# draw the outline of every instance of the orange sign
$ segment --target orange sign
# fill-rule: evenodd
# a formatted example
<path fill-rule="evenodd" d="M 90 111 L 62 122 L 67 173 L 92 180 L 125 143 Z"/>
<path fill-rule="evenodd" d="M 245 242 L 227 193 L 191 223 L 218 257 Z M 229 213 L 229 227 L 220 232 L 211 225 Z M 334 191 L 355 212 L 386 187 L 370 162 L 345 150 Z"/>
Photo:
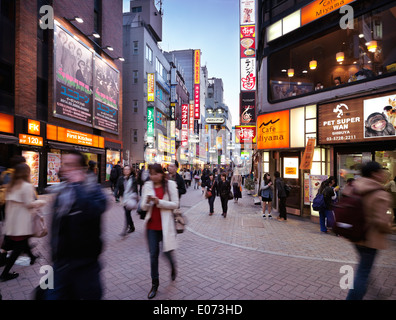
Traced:
<path fill-rule="evenodd" d="M 334 11 L 339 9 L 343 6 L 350 3 L 356 0 L 316 0 L 301 9 L 301 26 L 302 26 L 322 17 Z"/>
<path fill-rule="evenodd" d="M 23 134 L 19 134 L 19 144 L 23 144 L 27 145 L 38 146 L 42 147 L 43 145 L 43 138 L 41 137 L 34 136 Z"/>
<path fill-rule="evenodd" d="M 316 138 L 308 138 L 308 140 L 304 154 L 300 165 L 300 169 L 305 170 L 310 170 L 312 167 L 312 163 L 314 154 L 314 150 Z"/>
<path fill-rule="evenodd" d="M 289 114 L 289 110 L 282 111 L 268 114 L 260 115 L 257 120 L 257 149 L 276 149 L 289 148 L 290 124 Z"/>
<path fill-rule="evenodd" d="M 52 140 L 81 145 L 95 147 L 100 148 L 104 148 L 104 138 L 102 137 L 73 130 L 55 126 L 51 125 L 47 125 L 47 139 Z"/>
<path fill-rule="evenodd" d="M 155 97 L 155 84 L 154 73 L 148 73 L 147 76 L 147 97 L 148 97 L 147 101 L 154 101 Z"/>
<path fill-rule="evenodd" d="M 40 135 L 40 123 L 41 122 L 29 119 L 28 120 L 28 133 L 31 134 L 36 135 Z"/>
<path fill-rule="evenodd" d="M 1 113 L 0 116 L 0 131 L 2 132 L 14 134 L 14 117 L 11 115 Z"/>
<path fill-rule="evenodd" d="M 194 53 L 194 84 L 200 84 L 200 50 L 195 50 Z"/>

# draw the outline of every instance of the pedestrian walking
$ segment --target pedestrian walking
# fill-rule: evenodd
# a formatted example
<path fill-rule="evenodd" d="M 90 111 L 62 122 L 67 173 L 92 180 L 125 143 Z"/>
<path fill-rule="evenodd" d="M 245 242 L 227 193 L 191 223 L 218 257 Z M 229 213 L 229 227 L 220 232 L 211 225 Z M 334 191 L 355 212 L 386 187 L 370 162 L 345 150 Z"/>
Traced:
<path fill-rule="evenodd" d="M 392 198 L 392 206 L 391 206 L 393 210 L 393 223 L 396 223 L 396 177 L 393 178 L 395 179 L 391 179 L 385 186 L 385 190 L 389 192 Z"/>
<path fill-rule="evenodd" d="M 5 266 L 0 276 L 0 281 L 6 281 L 17 278 L 19 274 L 14 272 L 10 274 L 10 270 L 21 253 L 26 252 L 30 258 L 30 263 L 32 266 L 37 258 L 31 251 L 28 240 L 34 234 L 33 218 L 37 212 L 36 210 L 45 204 L 45 200 L 37 200 L 34 186 L 30 182 L 30 167 L 25 163 L 21 163 L 16 165 L 9 184 L 6 191 L 6 211 L 4 231 L 5 236 L 2 247 L 3 251 L 2 258 L 5 262 Z M 12 251 L 10 257 L 6 259 L 7 251 Z"/>
<path fill-rule="evenodd" d="M 228 180 L 227 179 L 227 175 L 224 171 L 220 176 L 221 180 L 218 184 L 218 195 L 220 196 L 222 207 L 222 211 L 223 211 L 222 215 L 225 219 L 226 218 L 228 209 L 228 202 L 230 199 L 231 186 Z"/>
<path fill-rule="evenodd" d="M 119 160 L 116 165 L 112 168 L 110 175 L 111 187 L 112 192 L 114 192 L 118 179 L 122 174 L 121 162 Z M 119 202 L 119 194 L 115 195 L 116 202 Z"/>
<path fill-rule="evenodd" d="M 176 182 L 179 198 L 180 201 L 181 196 L 186 193 L 186 188 L 185 183 L 183 179 L 177 172 L 177 170 L 179 166 L 177 159 L 175 162 L 168 165 L 168 176 L 169 180 L 172 180 Z"/>
<path fill-rule="evenodd" d="M 354 185 L 355 190 L 359 195 L 364 195 L 363 200 L 364 212 L 367 228 L 365 240 L 353 243 L 359 256 L 359 261 L 354 280 L 353 287 L 349 290 L 346 300 L 362 300 L 367 290 L 368 278 L 371 272 L 378 250 L 382 250 L 387 248 L 387 234 L 391 233 L 391 220 L 387 212 L 391 204 L 391 196 L 384 189 L 383 185 L 386 180 L 386 174 L 379 163 L 373 161 L 365 164 L 361 169 L 362 177 L 355 180 Z"/>
<path fill-rule="evenodd" d="M 272 208 L 271 207 L 273 196 L 273 185 L 270 174 L 269 173 L 265 173 L 263 179 L 261 183 L 260 191 L 260 195 L 262 199 L 262 208 L 263 218 L 267 217 L 266 216 L 266 208 L 268 211 L 268 218 L 272 218 L 271 212 Z"/>
<path fill-rule="evenodd" d="M 231 180 L 231 184 L 233 189 L 234 203 L 238 203 L 238 199 L 242 198 L 242 194 L 241 190 L 242 186 L 242 176 L 239 174 L 235 173 L 234 175 L 233 173 Z"/>
<path fill-rule="evenodd" d="M 183 176 L 185 183 L 187 189 L 190 185 L 191 187 L 191 173 L 189 169 L 184 168 Z"/>
<path fill-rule="evenodd" d="M 328 228 L 332 227 L 334 220 L 334 216 L 332 207 L 333 201 L 337 198 L 336 192 L 340 187 L 336 187 L 336 177 L 330 176 L 327 180 L 323 181 L 317 193 L 323 194 L 325 204 L 325 208 L 319 211 L 320 231 L 324 233 L 329 233 Z"/>
<path fill-rule="evenodd" d="M 203 195 L 206 189 L 206 183 L 209 178 L 210 170 L 208 168 L 204 168 L 204 170 L 202 172 L 201 179 L 201 183 L 202 193 Z"/>
<path fill-rule="evenodd" d="M 145 218 L 150 256 L 152 287 L 148 294 L 148 298 L 151 299 L 155 297 L 157 293 L 159 285 L 159 270 L 158 261 L 160 249 L 160 242 L 162 241 L 163 252 L 169 261 L 171 268 L 171 279 L 175 280 L 177 272 L 175 259 L 174 255 L 174 251 L 177 247 L 175 222 L 174 220 L 173 211 L 179 207 L 179 197 L 176 183 L 172 180 L 168 180 L 160 164 L 154 164 L 149 166 L 150 180 L 144 184 L 142 195 L 142 210 L 148 211 Z"/>
<path fill-rule="evenodd" d="M 194 189 L 199 189 L 199 184 L 201 177 L 201 170 L 197 169 L 195 169 L 193 173 L 194 181 Z"/>
<path fill-rule="evenodd" d="M 137 191 L 137 183 L 134 170 L 127 164 L 123 169 L 123 175 L 118 179 L 114 193 L 119 195 L 121 197 L 125 215 L 125 224 L 123 229 L 120 235 L 124 237 L 127 233 L 131 233 L 135 231 L 135 228 L 131 213 L 132 210 L 137 207 L 138 200 Z"/>
<path fill-rule="evenodd" d="M 280 176 L 280 172 L 276 171 L 274 174 L 276 191 L 277 191 L 278 201 L 279 215 L 277 219 L 279 221 L 287 221 L 287 217 L 286 204 L 287 195 L 285 189 L 285 184 L 283 180 Z"/>
<path fill-rule="evenodd" d="M 206 198 L 208 199 L 209 207 L 209 214 L 211 217 L 214 213 L 214 202 L 216 197 L 218 185 L 217 181 L 216 181 L 213 173 L 209 173 L 208 178 L 205 183 L 206 191 Z"/>
<path fill-rule="evenodd" d="M 99 300 L 102 296 L 102 284 L 100 278 L 100 268 L 99 257 L 102 251 L 101 226 L 101 217 L 106 209 L 107 200 L 99 184 L 90 182 L 86 177 L 85 160 L 84 156 L 78 151 L 72 151 L 62 156 L 62 175 L 65 180 L 61 187 L 57 189 L 52 212 L 51 237 L 50 242 L 54 276 L 54 289 L 46 289 L 45 299 L 52 300 Z"/>

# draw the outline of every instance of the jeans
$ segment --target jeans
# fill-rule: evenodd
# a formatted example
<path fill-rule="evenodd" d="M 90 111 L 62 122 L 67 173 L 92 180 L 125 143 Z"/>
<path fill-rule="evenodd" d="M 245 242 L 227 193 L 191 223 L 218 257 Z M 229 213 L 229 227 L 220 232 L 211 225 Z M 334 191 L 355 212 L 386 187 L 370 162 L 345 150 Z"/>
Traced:
<path fill-rule="evenodd" d="M 54 275 L 54 289 L 47 289 L 45 296 L 46 300 L 100 300 L 102 296 L 102 287 L 100 277 L 100 272 L 101 268 L 99 263 L 96 258 L 84 258 L 80 259 L 71 259 L 60 263 L 58 262 L 53 265 Z"/>
<path fill-rule="evenodd" d="M 135 229 L 131 214 L 131 210 L 127 210 L 125 206 L 124 208 L 126 220 L 126 225 L 125 229 L 129 228 L 134 230 Z"/>
<path fill-rule="evenodd" d="M 327 232 L 326 221 L 326 211 L 328 210 L 320 210 L 319 213 L 320 229 L 321 232 Z"/>
<path fill-rule="evenodd" d="M 158 261 L 160 249 L 159 243 L 161 242 L 163 237 L 162 232 L 162 230 L 152 230 L 148 229 L 147 232 L 150 256 L 151 276 L 152 280 L 158 280 L 159 278 L 159 267 Z M 172 255 L 172 251 L 168 251 L 170 252 L 164 252 L 165 255 L 169 261 L 172 268 L 174 268 L 174 261 Z"/>
<path fill-rule="evenodd" d="M 228 201 L 229 201 L 228 197 L 220 197 L 221 201 L 221 202 L 223 213 L 227 213 L 228 207 Z"/>
<path fill-rule="evenodd" d="M 216 197 L 213 193 L 212 196 L 209 198 L 208 199 L 210 211 L 210 213 L 214 213 L 214 205 L 215 197 Z"/>
<path fill-rule="evenodd" d="M 355 274 L 354 283 L 354 288 L 349 290 L 346 300 L 362 300 L 367 290 L 368 278 L 372 269 L 376 255 L 377 249 L 370 248 L 358 245 L 355 246 L 360 257 L 359 265 Z"/>
<path fill-rule="evenodd" d="M 286 203 L 286 197 L 279 197 L 279 217 L 284 219 L 287 220 Z"/>

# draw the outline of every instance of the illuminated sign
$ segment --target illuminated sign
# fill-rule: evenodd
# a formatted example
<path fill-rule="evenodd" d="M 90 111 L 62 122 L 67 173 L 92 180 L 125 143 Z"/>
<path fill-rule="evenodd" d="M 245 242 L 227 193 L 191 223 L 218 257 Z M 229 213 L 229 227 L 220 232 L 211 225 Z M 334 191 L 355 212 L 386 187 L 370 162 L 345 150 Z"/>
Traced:
<path fill-rule="evenodd" d="M 283 177 L 285 178 L 298 179 L 299 174 L 298 170 L 299 166 L 299 160 L 297 157 L 289 158 L 285 157 L 284 159 L 283 157 L 284 164 L 284 168 Z"/>
<path fill-rule="evenodd" d="M 260 115 L 257 120 L 257 149 L 274 149 L 289 148 L 290 132 L 289 134 L 290 127 L 289 110 L 282 111 L 268 114 Z"/>
<path fill-rule="evenodd" d="M 43 145 L 43 138 L 41 137 L 34 136 L 23 134 L 19 134 L 19 144 L 23 144 L 27 145 L 38 146 L 42 147 Z"/>
<path fill-rule="evenodd" d="M 194 87 L 194 119 L 200 119 L 200 86 L 199 84 L 195 84 Z"/>
<path fill-rule="evenodd" d="M 301 9 L 301 26 L 302 26 L 322 17 L 334 11 L 339 9 L 343 6 L 350 3 L 356 0 L 316 0 Z"/>
<path fill-rule="evenodd" d="M 255 37 L 255 26 L 253 25 L 251 26 L 241 26 L 240 29 L 240 38 L 241 36 L 240 45 L 240 54 L 241 58 L 255 57 L 256 50 Z"/>
<path fill-rule="evenodd" d="M 242 144 L 247 143 L 256 143 L 256 126 L 235 126 L 235 142 L 238 143 Z"/>
<path fill-rule="evenodd" d="M 241 66 L 241 90 L 244 91 L 252 91 L 256 90 L 256 62 L 255 58 L 242 58 L 240 68 Z"/>
<path fill-rule="evenodd" d="M 1 113 L 0 116 L 0 131 L 2 132 L 14 134 L 14 117 L 11 115 Z"/>
<path fill-rule="evenodd" d="M 99 148 L 104 148 L 104 138 L 96 135 L 81 132 L 74 130 L 68 129 L 47 124 L 47 139 L 74 144 Z"/>
<path fill-rule="evenodd" d="M 190 133 L 194 133 L 194 104 L 190 104 L 189 113 L 189 129 Z"/>
<path fill-rule="evenodd" d="M 147 106 L 147 137 L 154 137 L 154 107 L 149 106 L 148 108 Z"/>
<path fill-rule="evenodd" d="M 147 101 L 154 101 L 155 93 L 155 88 L 154 73 L 148 73 L 147 76 Z"/>
<path fill-rule="evenodd" d="M 225 122 L 224 118 L 217 117 L 219 118 L 206 118 L 206 120 L 205 120 L 207 124 L 223 124 Z"/>
<path fill-rule="evenodd" d="M 200 50 L 194 50 L 194 84 L 200 84 Z"/>
<path fill-rule="evenodd" d="M 183 104 L 182 107 L 181 121 L 182 121 L 181 139 L 182 143 L 181 142 L 182 147 L 186 147 L 188 144 L 188 119 L 189 105 L 187 104 Z"/>
<path fill-rule="evenodd" d="M 28 133 L 31 134 L 36 135 L 40 135 L 40 123 L 41 122 L 29 119 L 28 120 Z"/>

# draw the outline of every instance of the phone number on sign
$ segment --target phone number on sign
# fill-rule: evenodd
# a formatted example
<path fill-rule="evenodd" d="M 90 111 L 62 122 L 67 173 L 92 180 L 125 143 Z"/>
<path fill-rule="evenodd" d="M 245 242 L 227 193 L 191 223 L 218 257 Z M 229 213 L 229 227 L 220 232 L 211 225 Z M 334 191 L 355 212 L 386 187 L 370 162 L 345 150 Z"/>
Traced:
<path fill-rule="evenodd" d="M 326 141 L 339 141 L 354 140 L 356 139 L 356 135 L 348 135 L 346 136 L 340 136 L 328 137 L 327 136 Z"/>

